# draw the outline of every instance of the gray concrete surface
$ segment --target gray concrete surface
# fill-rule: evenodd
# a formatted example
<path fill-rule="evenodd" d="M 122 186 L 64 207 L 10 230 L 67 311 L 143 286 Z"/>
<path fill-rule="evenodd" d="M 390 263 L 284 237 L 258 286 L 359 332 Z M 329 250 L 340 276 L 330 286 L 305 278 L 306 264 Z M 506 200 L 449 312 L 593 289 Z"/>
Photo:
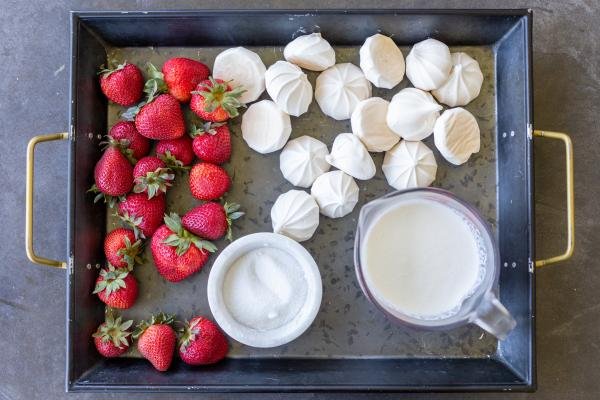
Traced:
<path fill-rule="evenodd" d="M 0 246 L 3 264 L 0 268 L 0 399 L 116 399 L 124 396 L 116 394 L 64 394 L 64 373 L 65 279 L 64 272 L 32 265 L 26 260 L 24 252 L 24 172 L 26 142 L 35 134 L 63 131 L 67 128 L 68 56 L 68 9 L 157 9 L 272 7 L 297 8 L 421 7 L 488 8 L 528 7 L 534 9 L 534 87 L 536 128 L 570 132 L 574 140 L 577 235 L 577 250 L 572 260 L 537 272 L 538 392 L 528 394 L 436 394 L 369 396 L 379 398 L 433 398 L 596 399 L 600 394 L 600 305 L 598 294 L 600 287 L 599 257 L 600 247 L 598 184 L 600 173 L 597 156 L 600 140 L 597 118 L 600 110 L 600 1 L 451 1 L 310 1 L 283 1 L 252 4 L 246 1 L 94 1 L 32 1 L 2 0 L 0 4 L 0 86 L 3 97 L 0 103 L 0 171 L 2 175 L 1 208 L 4 230 Z M 37 249 L 46 256 L 63 259 L 65 254 L 66 144 L 56 143 L 43 146 L 37 154 L 36 218 Z M 564 196 L 562 147 L 540 141 L 536 146 L 536 201 L 538 254 L 551 255 L 563 247 L 564 240 Z M 323 396 L 298 394 L 289 396 L 243 396 L 247 398 L 319 398 Z M 127 395 L 132 398 L 158 398 L 162 396 Z M 205 398 L 226 398 L 216 395 Z"/>

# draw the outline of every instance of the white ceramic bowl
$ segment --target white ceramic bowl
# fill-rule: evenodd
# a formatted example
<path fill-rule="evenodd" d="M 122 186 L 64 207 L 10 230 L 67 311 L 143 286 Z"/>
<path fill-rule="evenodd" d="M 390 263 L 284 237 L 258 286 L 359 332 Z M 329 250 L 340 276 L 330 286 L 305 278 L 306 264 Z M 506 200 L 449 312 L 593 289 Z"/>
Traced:
<path fill-rule="evenodd" d="M 248 235 L 237 239 L 223 250 L 213 264 L 208 280 L 207 292 L 210 309 L 218 325 L 233 339 L 251 347 L 267 348 L 279 346 L 290 342 L 300 336 L 313 322 L 319 310 L 322 297 L 322 282 L 318 267 L 311 255 L 303 246 L 288 237 L 274 233 L 262 232 Z M 307 291 L 306 300 L 294 318 L 288 323 L 275 329 L 260 331 L 242 324 L 231 315 L 223 299 L 222 290 L 225 277 L 229 269 L 237 259 L 253 249 L 271 247 L 284 251 L 297 260 L 304 273 L 307 285 Z"/>

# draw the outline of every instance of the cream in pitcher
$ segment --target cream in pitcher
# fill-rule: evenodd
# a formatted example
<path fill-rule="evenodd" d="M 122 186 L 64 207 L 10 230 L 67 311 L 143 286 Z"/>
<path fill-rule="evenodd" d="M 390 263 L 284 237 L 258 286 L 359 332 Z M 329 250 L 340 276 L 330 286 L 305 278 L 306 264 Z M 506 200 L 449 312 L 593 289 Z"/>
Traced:
<path fill-rule="evenodd" d="M 515 322 L 506 309 L 498 300 L 495 293 L 498 275 L 496 246 L 491 233 L 475 209 L 455 197 L 451 193 L 437 189 L 416 189 L 395 193 L 373 201 L 363 207 L 359 220 L 355 250 L 355 260 L 358 278 L 367 297 L 386 312 L 390 318 L 419 327 L 436 329 L 449 328 L 471 322 L 475 323 L 502 339 L 514 328 Z"/>

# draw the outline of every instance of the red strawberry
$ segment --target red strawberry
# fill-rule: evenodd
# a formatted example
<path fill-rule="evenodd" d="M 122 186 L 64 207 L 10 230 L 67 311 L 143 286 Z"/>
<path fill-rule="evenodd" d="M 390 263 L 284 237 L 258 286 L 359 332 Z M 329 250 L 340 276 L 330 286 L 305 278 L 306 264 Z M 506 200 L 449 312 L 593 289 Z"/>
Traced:
<path fill-rule="evenodd" d="M 130 150 L 131 156 L 137 160 L 147 155 L 150 149 L 150 140 L 144 136 L 140 135 L 135 126 L 134 122 L 130 121 L 120 121 L 113 126 L 110 131 L 108 136 L 119 143 L 124 149 Z"/>
<path fill-rule="evenodd" d="M 176 333 L 172 327 L 174 320 L 174 316 L 161 313 L 152 317 L 150 321 L 143 321 L 138 325 L 133 337 L 137 339 L 137 347 L 140 354 L 150 361 L 153 366 L 159 371 L 166 371 L 170 366 L 172 361 L 177 339 Z"/>
<path fill-rule="evenodd" d="M 115 267 L 109 264 L 107 268 L 102 269 L 96 281 L 96 285 L 93 293 L 98 295 L 101 300 L 110 307 L 122 309 L 126 309 L 132 307 L 137 298 L 138 292 L 138 285 L 136 280 L 130 272 L 126 269 L 115 269 Z"/>
<path fill-rule="evenodd" d="M 132 229 L 119 228 L 110 232 L 106 237 L 104 243 L 104 251 L 108 262 L 117 268 L 126 268 L 131 271 L 133 267 L 136 263 L 141 263 L 140 254 L 142 250 L 142 244 L 141 240 L 136 240 L 134 232 Z"/>
<path fill-rule="evenodd" d="M 156 171 L 158 169 L 167 168 L 164 162 L 159 158 L 155 156 L 146 156 L 146 157 L 139 159 L 134 168 L 133 173 L 134 179 L 140 177 L 144 177 L 147 173 Z"/>
<path fill-rule="evenodd" d="M 207 123 L 199 127 L 193 127 L 190 134 L 193 138 L 193 151 L 197 157 L 203 161 L 215 164 L 222 164 L 228 161 L 231 155 L 231 142 L 230 131 L 226 123 Z"/>
<path fill-rule="evenodd" d="M 179 353 L 180 357 L 186 364 L 193 365 L 202 365 L 213 364 L 219 361 L 225 357 L 228 351 L 228 344 L 227 340 L 215 323 L 203 317 L 198 316 L 189 321 L 182 330 L 182 335 L 179 341 Z"/>
<path fill-rule="evenodd" d="M 203 63 L 191 59 L 178 57 L 169 59 L 163 64 L 162 71 L 166 83 L 168 88 L 168 92 L 179 101 L 186 103 L 190 101 L 191 95 L 191 91 L 195 89 L 198 84 L 208 78 L 210 74 L 209 68 Z"/>
<path fill-rule="evenodd" d="M 195 165 L 190 172 L 189 179 L 189 184 L 192 195 L 200 200 L 214 200 L 223 196 L 229 189 L 231 181 L 227 173 L 223 168 L 213 164 L 205 163 L 202 162 Z"/>
<path fill-rule="evenodd" d="M 130 106 L 138 102 L 142 95 L 142 91 L 144 86 L 144 79 L 142 73 L 138 67 L 134 64 L 124 63 L 113 69 L 103 69 L 99 72 L 100 76 L 100 83 L 102 91 L 110 101 L 123 106 Z"/>
<path fill-rule="evenodd" d="M 162 193 L 166 193 L 167 189 L 171 186 L 174 179 L 174 176 L 162 160 L 154 156 L 146 156 L 138 161 L 135 166 L 133 174 L 135 185 L 133 189 L 134 193 L 147 193 L 149 199 L 154 197 Z"/>
<path fill-rule="evenodd" d="M 164 214 L 166 207 L 165 196 L 160 194 L 150 199 L 145 193 L 129 193 L 126 197 L 119 205 L 119 214 L 124 222 L 131 226 L 136 234 L 136 237 L 149 238 L 162 223 Z"/>
<path fill-rule="evenodd" d="M 177 282 L 182 280 L 199 271 L 209 258 L 209 252 L 213 252 L 217 249 L 212 243 L 201 239 L 193 235 L 182 227 L 180 216 L 172 212 L 169 217 L 165 215 L 164 220 L 165 224 L 158 228 L 152 237 L 151 248 L 153 259 L 158 272 L 167 280 L 173 282 Z"/>
<path fill-rule="evenodd" d="M 224 205 L 214 202 L 208 202 L 195 207 L 186 213 L 182 219 L 182 223 L 185 229 L 198 236 L 210 240 L 217 240 L 227 233 L 227 238 L 231 241 L 231 227 L 233 220 L 240 218 L 245 213 L 238 211 L 241 205 L 233 203 L 231 204 L 225 203 Z"/>
<path fill-rule="evenodd" d="M 224 80 L 211 78 L 200 83 L 192 93 L 190 105 L 191 110 L 200 117 L 205 120 L 215 122 L 222 122 L 239 115 L 238 108 L 244 105 L 238 100 L 244 90 L 239 87 L 232 89 Z"/>
<path fill-rule="evenodd" d="M 178 101 L 172 96 L 168 94 L 161 94 L 154 98 L 151 94 L 149 100 L 139 108 L 132 108 L 122 115 L 125 118 L 131 118 L 135 115 L 135 126 L 140 134 L 150 139 L 160 140 L 167 139 L 175 139 L 184 135 L 186 129 L 182 110 Z"/>
<path fill-rule="evenodd" d="M 131 333 L 129 329 L 133 323 L 133 319 L 123 322 L 121 317 L 114 318 L 111 312 L 106 315 L 105 322 L 101 324 L 93 335 L 95 345 L 99 353 L 105 357 L 116 357 L 124 353 L 128 350 L 130 343 L 129 336 L 130 338 Z"/>
<path fill-rule="evenodd" d="M 156 153 L 169 167 L 177 169 L 182 166 L 187 166 L 191 164 L 194 158 L 194 153 L 192 147 L 192 141 L 187 135 L 180 138 L 169 140 L 162 140 L 157 143 L 156 149 Z"/>
<path fill-rule="evenodd" d="M 99 194 L 93 199 L 96 202 L 103 198 L 112 207 L 115 202 L 115 197 L 123 196 L 130 191 L 133 185 L 133 168 L 128 160 L 119 149 L 113 146 L 109 146 L 104 152 L 95 167 L 94 172 L 95 183 L 89 191 Z"/>

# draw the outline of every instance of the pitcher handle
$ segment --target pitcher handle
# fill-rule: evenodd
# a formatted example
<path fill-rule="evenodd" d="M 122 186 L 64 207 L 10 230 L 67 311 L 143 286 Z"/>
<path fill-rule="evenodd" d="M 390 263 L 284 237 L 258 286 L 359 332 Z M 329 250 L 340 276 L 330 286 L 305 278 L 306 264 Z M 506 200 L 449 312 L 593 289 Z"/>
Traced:
<path fill-rule="evenodd" d="M 472 322 L 476 324 L 499 339 L 503 341 L 516 326 L 516 321 L 509 312 L 498 299 L 495 294 L 490 291 L 488 291 L 484 296 L 478 308 L 476 310 Z"/>

